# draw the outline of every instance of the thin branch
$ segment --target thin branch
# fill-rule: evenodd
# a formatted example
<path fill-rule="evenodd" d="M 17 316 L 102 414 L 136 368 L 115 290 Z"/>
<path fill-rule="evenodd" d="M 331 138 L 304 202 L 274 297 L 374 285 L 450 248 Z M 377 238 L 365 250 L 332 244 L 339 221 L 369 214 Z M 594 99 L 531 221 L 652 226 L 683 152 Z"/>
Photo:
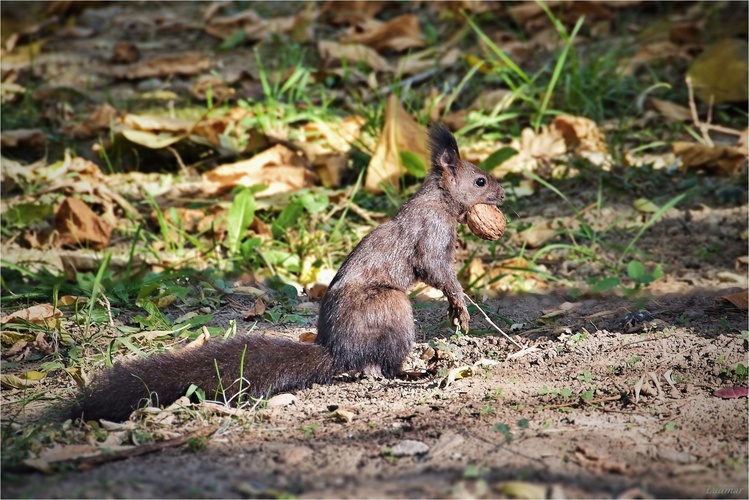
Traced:
<path fill-rule="evenodd" d="M 464 295 L 482 314 L 487 322 L 516 346 L 521 349 L 524 347 L 517 342 L 508 335 L 494 323 L 478 304 L 475 303 L 471 297 L 464 293 Z"/>

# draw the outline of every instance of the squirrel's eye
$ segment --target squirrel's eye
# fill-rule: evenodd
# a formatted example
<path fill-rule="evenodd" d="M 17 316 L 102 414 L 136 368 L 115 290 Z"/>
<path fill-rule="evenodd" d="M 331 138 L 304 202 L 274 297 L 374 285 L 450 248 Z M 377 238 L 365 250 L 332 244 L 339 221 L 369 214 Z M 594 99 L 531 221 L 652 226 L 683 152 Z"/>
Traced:
<path fill-rule="evenodd" d="M 482 177 L 475 179 L 475 184 L 480 187 L 484 187 L 486 184 L 486 179 Z"/>

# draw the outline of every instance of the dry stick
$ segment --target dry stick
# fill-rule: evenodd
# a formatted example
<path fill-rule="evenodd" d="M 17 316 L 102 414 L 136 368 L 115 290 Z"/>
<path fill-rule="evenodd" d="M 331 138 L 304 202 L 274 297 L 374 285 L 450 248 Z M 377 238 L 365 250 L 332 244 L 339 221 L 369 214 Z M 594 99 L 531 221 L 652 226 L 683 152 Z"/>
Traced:
<path fill-rule="evenodd" d="M 503 335 L 511 342 L 519 348 L 522 349 L 524 347 L 517 342 L 508 335 L 494 323 L 478 304 L 475 303 L 468 294 L 463 294 L 482 314 L 487 322 L 498 331 Z"/>
<path fill-rule="evenodd" d="M 218 429 L 219 425 L 212 425 L 188 433 L 179 437 L 142 446 L 138 446 L 122 450 L 118 450 L 110 452 L 101 451 L 103 452 L 97 455 L 80 457 L 72 460 L 80 469 L 87 469 L 100 464 L 112 461 L 150 453 L 164 449 L 183 445 L 190 439 L 198 437 L 205 437 L 211 435 Z"/>
<path fill-rule="evenodd" d="M 708 111 L 708 119 L 707 123 L 702 123 L 699 119 L 696 108 L 694 97 L 693 89 L 690 76 L 685 78 L 689 95 L 689 104 L 690 112 L 694 125 L 699 129 L 708 145 L 713 146 L 713 142 L 707 133 L 711 130 L 729 135 L 741 136 L 741 131 L 718 125 L 711 124 L 713 103 L 714 97 L 711 95 Z"/>

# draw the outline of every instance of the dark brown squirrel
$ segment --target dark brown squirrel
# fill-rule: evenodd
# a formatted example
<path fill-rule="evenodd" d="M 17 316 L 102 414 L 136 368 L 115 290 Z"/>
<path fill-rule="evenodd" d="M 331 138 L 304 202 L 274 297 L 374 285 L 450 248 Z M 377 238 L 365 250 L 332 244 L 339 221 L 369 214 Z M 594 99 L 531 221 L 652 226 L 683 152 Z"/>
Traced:
<path fill-rule="evenodd" d="M 449 303 L 449 312 L 455 324 L 468 331 L 469 315 L 454 268 L 457 223 L 465 223 L 467 211 L 476 204 L 500 204 L 504 197 L 504 190 L 496 180 L 472 164 L 461 160 L 455 139 L 445 126 L 437 124 L 430 128 L 431 168 L 422 186 L 400 209 L 391 220 L 377 227 L 360 242 L 344 261 L 322 300 L 315 343 L 305 343 L 265 336 L 237 336 L 226 341 L 210 341 L 202 347 L 159 354 L 146 359 L 119 364 L 99 375 L 91 387 L 83 392 L 66 417 L 125 421 L 133 410 L 150 400 L 151 404 L 168 405 L 184 395 L 191 383 L 203 389 L 208 399 L 232 398 L 242 386 L 248 396 L 257 397 L 329 383 L 340 373 L 362 372 L 392 378 L 398 376 L 415 339 L 415 328 L 411 303 L 407 294 L 410 287 L 419 280 L 443 291 Z"/>

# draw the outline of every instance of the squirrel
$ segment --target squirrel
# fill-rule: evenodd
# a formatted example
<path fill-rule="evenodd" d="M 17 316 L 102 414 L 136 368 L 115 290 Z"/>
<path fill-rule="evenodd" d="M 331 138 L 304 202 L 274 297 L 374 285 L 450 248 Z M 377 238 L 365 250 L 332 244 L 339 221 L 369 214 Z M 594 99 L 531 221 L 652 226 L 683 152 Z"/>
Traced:
<path fill-rule="evenodd" d="M 177 350 L 130 362 L 120 363 L 100 374 L 88 389 L 84 389 L 66 414 L 67 418 L 126 420 L 132 412 L 145 403 L 167 406 L 183 395 L 192 384 L 200 387 L 208 398 L 219 397 L 232 398 L 242 388 L 247 396 L 258 397 L 330 383 L 335 376 L 345 372 L 358 372 L 390 378 L 398 376 L 415 339 L 415 326 L 408 290 L 418 280 L 441 290 L 447 298 L 452 323 L 467 332 L 470 319 L 461 287 L 453 267 L 458 223 L 465 223 L 468 210 L 476 204 L 500 205 L 504 198 L 504 191 L 498 181 L 474 165 L 461 159 L 455 138 L 444 125 L 434 124 L 429 131 L 431 167 L 421 187 L 390 220 L 378 226 L 362 239 L 342 264 L 322 299 L 314 344 L 273 337 L 241 335 L 224 341 L 210 341 L 201 347 Z"/>

